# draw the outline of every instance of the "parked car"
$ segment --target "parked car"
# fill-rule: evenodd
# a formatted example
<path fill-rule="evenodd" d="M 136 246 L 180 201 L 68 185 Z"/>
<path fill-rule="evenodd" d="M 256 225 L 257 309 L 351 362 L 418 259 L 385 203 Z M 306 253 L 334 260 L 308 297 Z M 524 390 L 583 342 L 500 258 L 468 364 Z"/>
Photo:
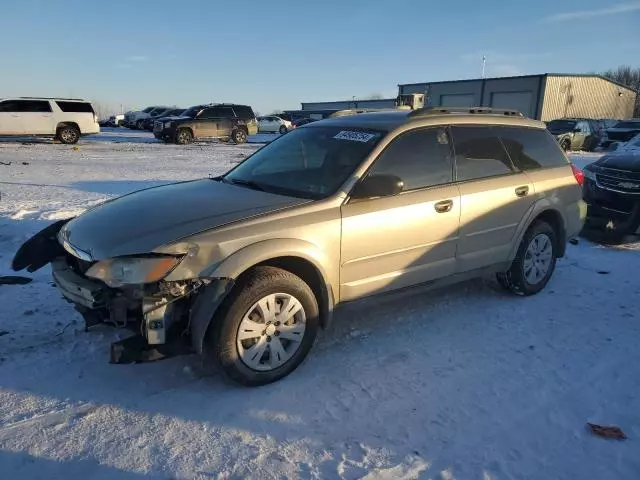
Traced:
<path fill-rule="evenodd" d="M 250 106 L 231 104 L 213 104 L 206 106 L 193 107 L 188 110 L 189 115 L 161 122 L 154 122 L 154 136 L 167 142 L 174 142 L 178 144 L 186 144 L 191 142 L 195 139 L 201 139 L 216 138 L 226 142 L 230 139 L 239 144 L 246 142 L 248 135 L 257 134 L 258 126 L 254 112 Z"/>
<path fill-rule="evenodd" d="M 154 112 L 154 115 L 151 116 L 143 121 L 143 130 L 153 131 L 155 121 L 164 119 L 168 117 L 176 117 L 181 115 L 186 110 L 183 108 L 167 108 L 167 109 L 159 111 Z"/>
<path fill-rule="evenodd" d="M 82 135 L 100 133 L 100 127 L 91 102 L 80 99 L 36 97 L 14 97 L 0 100 L 0 136 L 30 136 L 53 137 L 64 144 L 75 144 Z"/>
<path fill-rule="evenodd" d="M 596 228 L 604 229 L 614 236 L 622 237 L 627 234 L 640 234 L 640 150 L 638 151 L 622 151 L 605 155 L 595 162 L 585 167 L 583 171 L 585 179 L 583 190 L 583 197 L 588 206 L 586 225 Z"/>
<path fill-rule="evenodd" d="M 277 116 L 267 116 L 265 117 L 258 117 L 258 131 L 261 133 L 278 133 L 282 134 L 287 133 L 287 131 L 291 129 L 292 123 Z"/>
<path fill-rule="evenodd" d="M 580 150 L 593 151 L 599 144 L 601 140 L 600 133 L 600 127 L 595 120 L 590 119 L 572 118 L 564 118 L 551 121 L 547 123 L 547 128 L 556 138 L 558 142 L 565 151 L 576 150 Z"/>
<path fill-rule="evenodd" d="M 474 109 L 448 111 L 440 108 L 356 115 L 318 121 L 291 132 L 262 147 L 225 175 L 146 189 L 103 204 L 73 219 L 56 222 L 25 243 L 13 259 L 12 268 L 35 270 L 51 262 L 54 280 L 62 295 L 78 308 L 88 326 L 103 322 L 130 327 L 137 335 L 112 345 L 112 363 L 141 361 L 173 354 L 172 346 L 187 337 L 192 349 L 209 362 L 218 363 L 228 377 L 246 385 L 263 385 L 289 375 L 306 357 L 320 328 L 329 326 L 335 306 L 379 294 L 440 285 L 495 272 L 500 286 L 519 295 L 534 295 L 543 289 L 553 274 L 557 258 L 564 256 L 567 240 L 580 232 L 586 208 L 579 183 L 581 172 L 573 167 L 543 123 L 493 109 L 483 114 Z"/>
<path fill-rule="evenodd" d="M 125 113 L 124 126 L 133 129 L 137 129 L 142 130 L 144 127 L 144 120 L 155 114 L 157 112 L 164 111 L 172 107 L 162 106 L 151 106 L 153 107 L 148 107 L 141 111 L 130 111 Z"/>
<path fill-rule="evenodd" d="M 100 127 L 118 127 L 123 123 L 124 119 L 124 115 L 122 114 L 118 114 L 116 115 L 112 115 L 107 119 L 98 122 Z"/>
<path fill-rule="evenodd" d="M 640 119 L 631 119 L 629 120 L 623 120 L 616 123 L 613 127 L 606 130 L 606 137 L 602 143 L 602 147 L 607 147 L 616 142 L 625 142 L 629 140 L 639 133 L 640 133 Z"/>

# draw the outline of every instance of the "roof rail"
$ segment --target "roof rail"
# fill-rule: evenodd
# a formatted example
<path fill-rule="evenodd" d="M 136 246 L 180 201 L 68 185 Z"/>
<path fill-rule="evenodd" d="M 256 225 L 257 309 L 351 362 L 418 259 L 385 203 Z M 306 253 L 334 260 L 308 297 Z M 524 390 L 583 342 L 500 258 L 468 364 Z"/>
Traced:
<path fill-rule="evenodd" d="M 26 96 L 22 96 L 24 97 L 19 97 L 17 98 L 24 99 L 35 99 L 56 100 L 77 101 L 85 101 L 84 99 L 76 98 L 72 98 L 52 97 L 42 97 Z"/>
<path fill-rule="evenodd" d="M 507 109 L 500 109 L 489 107 L 426 107 L 421 109 L 417 109 L 409 113 L 408 117 L 418 117 L 443 114 L 457 114 L 461 113 L 466 114 L 482 114 L 495 115 L 516 116 L 523 117 L 524 115 L 519 111 Z"/>

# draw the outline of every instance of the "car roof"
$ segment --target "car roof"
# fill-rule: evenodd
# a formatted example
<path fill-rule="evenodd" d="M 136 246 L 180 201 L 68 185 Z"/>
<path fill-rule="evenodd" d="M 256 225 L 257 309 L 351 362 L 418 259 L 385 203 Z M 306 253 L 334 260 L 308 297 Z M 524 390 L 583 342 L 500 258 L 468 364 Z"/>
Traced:
<path fill-rule="evenodd" d="M 434 109 L 427 108 L 415 110 L 394 110 L 362 113 L 325 119 L 313 122 L 308 128 L 316 128 L 324 126 L 351 127 L 367 128 L 390 131 L 402 126 L 430 126 L 460 124 L 477 124 L 496 125 L 519 126 L 545 129 L 546 125 L 542 122 L 518 115 L 514 112 L 499 110 L 495 110 L 496 113 L 489 113 L 486 109 L 478 113 L 472 113 L 480 110 L 471 108 L 446 110 L 440 108 Z"/>
<path fill-rule="evenodd" d="M 9 100 L 47 100 L 62 101 L 75 102 L 90 103 L 90 101 L 82 99 L 76 98 L 49 97 L 36 97 L 30 96 L 24 97 L 14 97 L 0 98 L 0 101 Z"/>

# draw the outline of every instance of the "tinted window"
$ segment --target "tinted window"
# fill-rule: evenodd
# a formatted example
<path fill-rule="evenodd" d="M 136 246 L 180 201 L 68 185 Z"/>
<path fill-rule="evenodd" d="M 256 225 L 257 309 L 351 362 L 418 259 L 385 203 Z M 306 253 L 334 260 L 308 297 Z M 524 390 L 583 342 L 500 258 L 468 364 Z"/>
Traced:
<path fill-rule="evenodd" d="M 547 123 L 547 127 L 550 131 L 554 133 L 558 133 L 571 132 L 577 126 L 577 121 L 573 120 L 554 120 Z"/>
<path fill-rule="evenodd" d="M 527 128 L 499 127 L 495 127 L 513 162 L 520 170 L 529 170 L 546 167 L 553 167 L 567 164 L 567 160 L 561 151 L 557 142 L 550 134 L 543 130 Z"/>
<path fill-rule="evenodd" d="M 415 130 L 404 134 L 392 142 L 389 146 L 377 159 L 370 170 L 370 174 L 384 174 L 398 176 L 403 182 L 405 191 L 453 182 L 452 160 L 449 137 L 445 128 Z"/>
<path fill-rule="evenodd" d="M 150 113 L 153 109 L 154 111 L 154 107 L 148 107 L 141 111 L 145 113 Z"/>
<path fill-rule="evenodd" d="M 200 117 L 205 118 L 235 117 L 232 107 L 212 107 L 204 110 L 200 116 Z"/>
<path fill-rule="evenodd" d="M 252 108 L 248 106 L 239 105 L 235 105 L 234 104 L 233 109 L 238 117 L 239 118 L 244 120 L 256 118 L 253 111 Z M 271 120 L 275 120 L 275 118 L 271 118 Z"/>
<path fill-rule="evenodd" d="M 14 100 L 12 101 L 5 101 L 0 104 L 0 111 L 9 112 L 51 112 L 51 108 L 48 101 L 30 100 Z"/>
<path fill-rule="evenodd" d="M 616 123 L 613 128 L 630 129 L 640 128 L 640 121 L 623 121 Z"/>
<path fill-rule="evenodd" d="M 454 145 L 457 177 L 458 181 L 470 180 L 512 173 L 514 170 L 507 154 L 494 129 L 490 127 L 461 126 L 451 128 Z"/>
<path fill-rule="evenodd" d="M 76 102 L 56 101 L 57 106 L 64 112 L 89 113 L 94 113 L 91 103 L 80 102 Z"/>

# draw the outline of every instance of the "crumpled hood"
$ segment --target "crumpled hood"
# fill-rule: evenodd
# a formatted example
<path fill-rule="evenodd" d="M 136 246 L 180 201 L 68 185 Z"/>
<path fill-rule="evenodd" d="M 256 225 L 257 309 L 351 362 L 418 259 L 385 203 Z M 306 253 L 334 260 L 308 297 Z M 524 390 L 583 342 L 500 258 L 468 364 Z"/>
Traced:
<path fill-rule="evenodd" d="M 132 193 L 105 203 L 88 211 L 66 224 L 59 235 L 74 248 L 90 255 L 95 260 L 127 255 L 148 253 L 158 247 L 198 233 L 240 220 L 308 202 L 309 200 L 277 195 L 228 184 L 209 179 L 204 179 L 150 188 Z"/>

